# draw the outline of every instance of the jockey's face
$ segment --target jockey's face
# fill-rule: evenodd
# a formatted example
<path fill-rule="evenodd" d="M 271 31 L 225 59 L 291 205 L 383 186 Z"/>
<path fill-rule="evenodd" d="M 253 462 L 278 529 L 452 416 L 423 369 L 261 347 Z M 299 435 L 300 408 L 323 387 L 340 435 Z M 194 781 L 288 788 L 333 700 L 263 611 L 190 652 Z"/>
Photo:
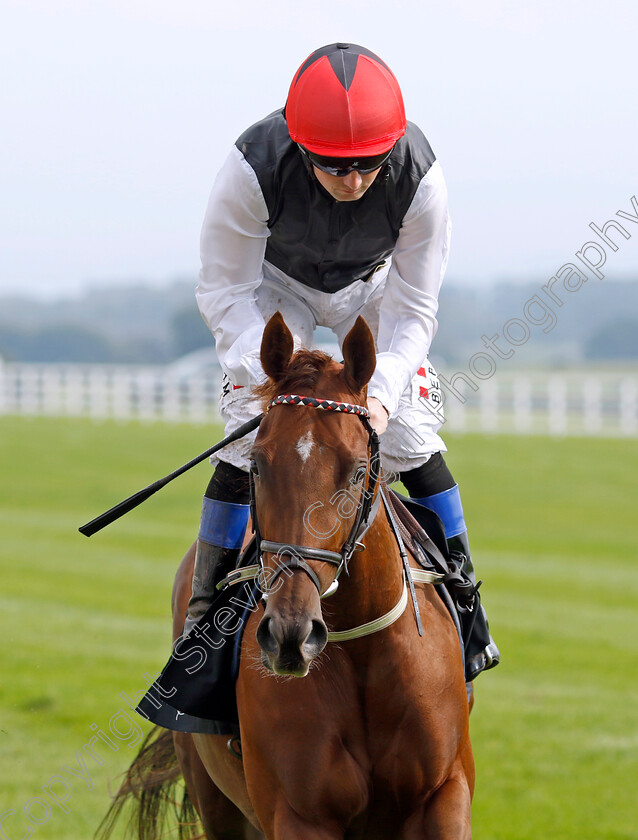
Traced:
<path fill-rule="evenodd" d="M 367 190 L 373 183 L 380 171 L 381 167 L 367 174 L 362 174 L 355 170 L 342 177 L 331 175 L 313 166 L 313 170 L 317 180 L 332 197 L 338 201 L 355 201 L 362 197 Z"/>

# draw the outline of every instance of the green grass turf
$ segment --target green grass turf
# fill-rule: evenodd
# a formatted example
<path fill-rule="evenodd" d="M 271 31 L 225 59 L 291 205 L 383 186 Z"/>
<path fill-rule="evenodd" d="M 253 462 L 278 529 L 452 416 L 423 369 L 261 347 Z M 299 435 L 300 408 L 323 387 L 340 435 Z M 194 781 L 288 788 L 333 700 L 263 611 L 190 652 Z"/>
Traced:
<path fill-rule="evenodd" d="M 638 783 L 638 692 L 636 681 L 637 599 L 635 477 L 638 467 L 638 441 L 461 436 L 448 436 L 448 461 L 462 489 L 475 560 L 495 637 L 502 650 L 503 665 L 477 679 L 472 731 L 477 767 L 477 788 L 473 812 L 474 836 L 480 840 L 638 838 L 635 802 Z M 162 666 L 169 648 L 169 598 L 175 567 L 196 532 L 201 495 L 211 470 L 204 463 L 89 541 L 76 528 L 124 497 L 185 462 L 220 438 L 219 428 L 0 418 L 0 627 L 3 645 L 0 693 L 0 815 L 11 810 L 1 827 L 6 837 L 19 840 L 31 826 L 33 838 L 88 840 L 108 805 L 108 790 L 133 758 L 142 726 L 123 715 L 113 720 L 122 737 L 115 741 L 108 723 L 144 685 L 143 675 Z M 96 747 L 104 766 L 83 753 L 90 782 L 61 768 L 82 770 L 77 756 L 93 734 L 91 724 L 108 733 L 116 749 Z M 50 803 L 42 787 L 69 801 L 62 808 Z M 71 793 L 52 777 L 61 775 L 72 783 Z"/>

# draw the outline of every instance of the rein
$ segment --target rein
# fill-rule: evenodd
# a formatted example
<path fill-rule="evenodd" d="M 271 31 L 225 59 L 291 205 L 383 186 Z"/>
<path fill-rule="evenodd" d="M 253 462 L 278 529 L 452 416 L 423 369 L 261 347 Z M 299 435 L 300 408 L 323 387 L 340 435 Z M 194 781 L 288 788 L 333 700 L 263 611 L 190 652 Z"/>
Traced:
<path fill-rule="evenodd" d="M 301 570 L 310 577 L 321 598 L 327 597 L 337 589 L 340 575 L 359 546 L 358 542 L 374 519 L 371 515 L 373 508 L 376 516 L 377 505 L 373 504 L 380 470 L 379 437 L 369 422 L 370 414 L 366 407 L 354 404 L 291 394 L 277 396 L 266 406 L 265 413 L 279 405 L 296 405 L 307 406 L 317 409 L 355 415 L 359 418 L 368 434 L 369 457 L 367 471 L 367 484 L 361 494 L 353 525 L 340 551 L 290 544 L 263 539 L 259 529 L 256 506 L 253 471 L 249 472 L 250 484 L 250 508 L 257 549 L 258 560 L 263 579 L 267 579 L 263 562 L 262 551 L 277 555 L 277 569 L 268 579 L 267 588 L 263 588 L 263 597 L 266 599 L 276 580 L 285 571 Z M 304 557 L 331 563 L 337 567 L 334 580 L 325 592 L 321 592 L 321 583 L 315 571 L 305 562 Z"/>

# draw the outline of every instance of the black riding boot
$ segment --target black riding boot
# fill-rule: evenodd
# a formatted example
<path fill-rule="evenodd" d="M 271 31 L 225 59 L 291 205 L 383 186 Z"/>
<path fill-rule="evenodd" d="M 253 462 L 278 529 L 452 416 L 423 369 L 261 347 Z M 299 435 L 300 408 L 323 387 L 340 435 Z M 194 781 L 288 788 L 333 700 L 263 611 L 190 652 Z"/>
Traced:
<path fill-rule="evenodd" d="M 479 598 L 475 598 L 475 603 L 469 612 L 460 616 L 462 626 L 467 626 L 471 628 L 465 643 L 465 667 L 466 681 L 471 682 L 483 671 L 496 666 L 500 661 L 500 653 L 489 631 L 489 626 L 485 610 Z M 460 568 L 468 577 L 475 588 L 476 578 L 470 552 L 467 530 L 447 540 L 450 555 L 460 563 Z"/>
<path fill-rule="evenodd" d="M 216 593 L 216 585 L 235 567 L 242 545 L 249 516 L 249 505 L 217 498 L 223 495 L 241 499 L 245 498 L 243 483 L 247 483 L 247 474 L 221 461 L 203 499 L 201 519 L 194 566 L 192 595 L 188 607 L 183 636 L 187 636 L 194 625 L 208 610 Z"/>
<path fill-rule="evenodd" d="M 422 467 L 401 474 L 401 478 L 409 492 L 412 500 L 435 512 L 443 523 L 450 554 L 475 588 L 476 578 L 470 552 L 467 532 L 459 490 L 441 454 L 436 452 Z M 469 683 L 481 672 L 496 666 L 500 660 L 500 653 L 490 634 L 486 613 L 480 602 L 480 597 L 460 598 L 459 618 L 461 622 L 465 644 L 465 678 Z"/>

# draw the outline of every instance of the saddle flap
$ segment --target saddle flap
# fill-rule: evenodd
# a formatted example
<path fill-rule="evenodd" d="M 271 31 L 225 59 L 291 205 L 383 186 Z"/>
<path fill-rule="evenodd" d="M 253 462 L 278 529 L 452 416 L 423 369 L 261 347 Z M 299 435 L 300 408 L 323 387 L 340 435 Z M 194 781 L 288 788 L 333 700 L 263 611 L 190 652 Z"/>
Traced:
<path fill-rule="evenodd" d="M 446 574 L 449 570 L 449 553 L 443 525 L 437 514 L 393 490 L 389 490 L 388 497 L 394 513 L 409 536 L 411 543 L 416 543 L 425 552 L 430 564 L 440 572 Z M 418 561 L 422 563 L 423 553 L 417 551 L 415 555 Z"/>

